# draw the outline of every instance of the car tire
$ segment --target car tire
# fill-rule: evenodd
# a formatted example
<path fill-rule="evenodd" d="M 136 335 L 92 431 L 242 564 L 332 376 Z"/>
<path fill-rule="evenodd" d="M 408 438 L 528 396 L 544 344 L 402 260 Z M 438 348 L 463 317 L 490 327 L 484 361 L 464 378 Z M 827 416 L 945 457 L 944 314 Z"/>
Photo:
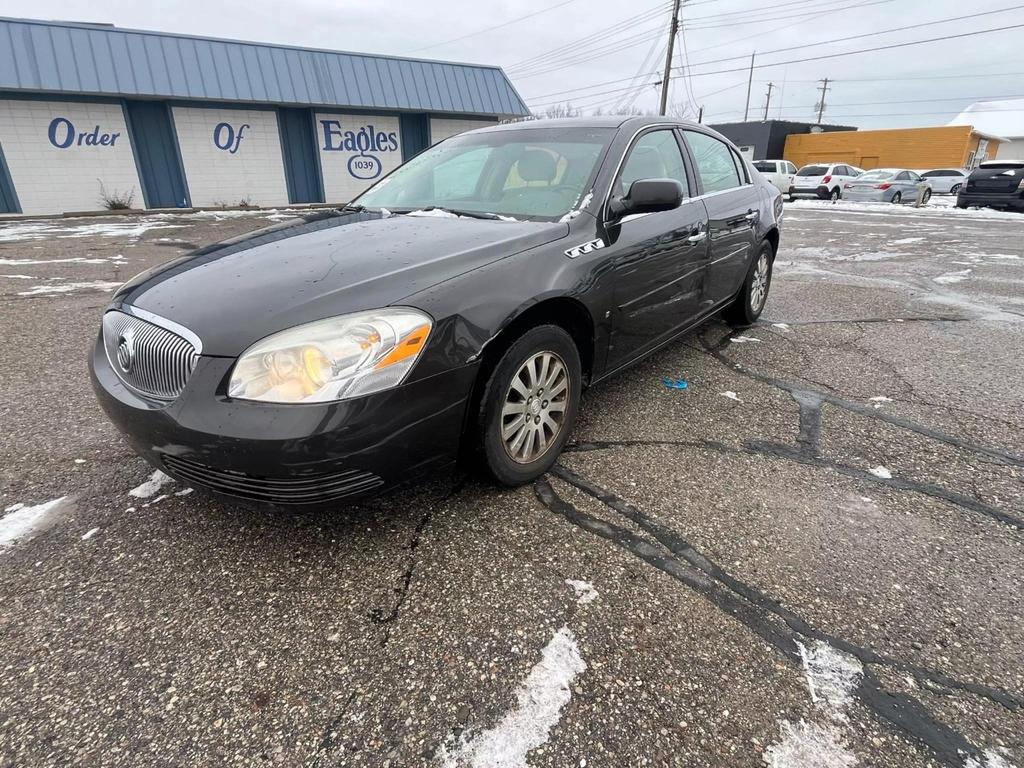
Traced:
<path fill-rule="evenodd" d="M 922 204 L 927 204 L 930 200 L 932 196 L 932 191 L 929 189 L 924 192 L 922 200 Z"/>
<path fill-rule="evenodd" d="M 950 189 L 950 194 L 953 195 L 959 194 L 958 193 L 962 185 L 959 183 L 953 185 Z"/>
<path fill-rule="evenodd" d="M 484 471 L 500 484 L 515 486 L 530 482 L 548 471 L 555 462 L 571 434 L 578 411 L 582 382 L 582 369 L 578 350 L 571 336 L 558 325 L 543 325 L 528 330 L 505 351 L 489 376 L 481 397 L 476 424 Z"/>
<path fill-rule="evenodd" d="M 841 199 L 841 190 L 837 187 L 830 191 L 829 200 L 835 202 Z"/>
<path fill-rule="evenodd" d="M 733 302 L 723 310 L 722 317 L 729 324 L 735 326 L 749 326 L 756 322 L 764 308 L 770 288 L 775 253 L 771 243 L 763 240 L 756 256 L 752 261 L 742 287 Z"/>
<path fill-rule="evenodd" d="M 896 191 L 890 200 L 891 204 L 900 204 L 902 201 L 902 194 L 900 191 Z"/>

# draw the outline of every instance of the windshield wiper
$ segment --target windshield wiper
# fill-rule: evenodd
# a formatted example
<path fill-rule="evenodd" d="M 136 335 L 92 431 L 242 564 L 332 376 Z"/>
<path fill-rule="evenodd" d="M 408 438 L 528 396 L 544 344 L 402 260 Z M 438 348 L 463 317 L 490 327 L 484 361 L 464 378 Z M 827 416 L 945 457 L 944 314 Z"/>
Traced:
<path fill-rule="evenodd" d="M 456 215 L 461 216 L 478 219 L 495 220 L 500 220 L 501 217 L 493 213 L 457 209 L 440 206 L 429 206 L 417 210 L 422 211 L 439 211 Z"/>
<path fill-rule="evenodd" d="M 347 212 L 362 212 L 367 211 L 366 207 L 360 204 L 347 204 L 342 206 L 340 210 Z"/>

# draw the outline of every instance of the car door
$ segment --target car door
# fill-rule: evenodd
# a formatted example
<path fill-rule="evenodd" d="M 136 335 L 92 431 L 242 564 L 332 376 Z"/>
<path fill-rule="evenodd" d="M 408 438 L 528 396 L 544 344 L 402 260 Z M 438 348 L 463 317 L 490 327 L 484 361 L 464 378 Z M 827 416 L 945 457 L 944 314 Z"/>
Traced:
<path fill-rule="evenodd" d="M 728 299 L 739 290 L 746 275 L 754 249 L 756 228 L 760 212 L 760 201 L 757 189 L 738 155 L 723 141 L 711 135 L 692 129 L 683 129 L 682 133 L 691 156 L 701 194 L 708 215 L 709 259 L 700 306 L 702 311 L 706 311 Z"/>
<path fill-rule="evenodd" d="M 897 188 L 901 195 L 903 203 L 913 201 L 915 193 L 914 187 L 912 183 L 910 174 L 906 171 L 901 171 L 894 176 L 892 184 Z"/>
<path fill-rule="evenodd" d="M 672 178 L 683 184 L 684 198 L 681 206 L 673 210 L 629 216 L 606 226 L 616 309 L 608 352 L 608 368 L 614 369 L 652 349 L 697 315 L 708 257 L 707 214 L 701 201 L 692 195 L 693 185 L 686 172 L 682 148 L 674 128 L 653 128 L 638 135 L 627 151 L 612 186 L 611 197 L 625 195 L 633 182 L 641 179 Z"/>

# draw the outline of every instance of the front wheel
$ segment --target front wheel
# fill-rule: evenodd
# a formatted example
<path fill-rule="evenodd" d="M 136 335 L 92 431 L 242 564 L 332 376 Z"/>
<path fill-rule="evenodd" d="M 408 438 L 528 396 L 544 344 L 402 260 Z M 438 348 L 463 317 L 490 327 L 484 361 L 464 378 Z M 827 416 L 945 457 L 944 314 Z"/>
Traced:
<path fill-rule="evenodd" d="M 930 200 L 932 196 L 932 191 L 929 189 L 924 192 L 922 200 L 922 204 L 927 204 Z"/>
<path fill-rule="evenodd" d="M 758 319 L 765 305 L 771 283 L 774 251 L 770 243 L 763 241 L 757 255 L 750 268 L 740 291 L 733 302 L 723 310 L 723 317 L 730 325 L 739 326 L 751 325 Z"/>
<path fill-rule="evenodd" d="M 527 331 L 504 353 L 488 379 L 482 396 L 477 422 L 478 439 L 481 444 L 485 469 L 498 482 L 511 486 L 527 483 L 542 475 L 554 464 L 571 433 L 578 412 L 582 377 L 579 353 L 571 336 L 558 325 L 542 325 Z"/>

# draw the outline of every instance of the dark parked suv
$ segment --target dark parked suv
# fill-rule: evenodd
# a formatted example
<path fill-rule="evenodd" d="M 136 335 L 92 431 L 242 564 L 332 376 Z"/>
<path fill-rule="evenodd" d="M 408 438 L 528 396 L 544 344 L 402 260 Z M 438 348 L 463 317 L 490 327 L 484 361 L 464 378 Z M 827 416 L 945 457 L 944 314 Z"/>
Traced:
<path fill-rule="evenodd" d="M 1024 160 L 996 160 L 984 162 L 970 174 L 959 190 L 957 196 L 957 207 L 962 208 L 977 206 L 1006 209 L 1024 212 Z"/>
<path fill-rule="evenodd" d="M 476 459 L 500 483 L 530 482 L 551 467 L 570 435 L 584 388 L 651 354 L 721 310 L 732 323 L 752 324 L 764 308 L 779 240 L 781 194 L 752 170 L 729 141 L 703 126 L 647 117 L 527 121 L 477 130 L 443 141 L 402 165 L 345 208 L 216 244 L 138 276 L 120 288 L 106 312 L 90 360 L 94 387 L 105 411 L 142 456 L 180 481 L 228 495 L 274 503 L 323 505 L 444 472 L 460 457 Z"/>

